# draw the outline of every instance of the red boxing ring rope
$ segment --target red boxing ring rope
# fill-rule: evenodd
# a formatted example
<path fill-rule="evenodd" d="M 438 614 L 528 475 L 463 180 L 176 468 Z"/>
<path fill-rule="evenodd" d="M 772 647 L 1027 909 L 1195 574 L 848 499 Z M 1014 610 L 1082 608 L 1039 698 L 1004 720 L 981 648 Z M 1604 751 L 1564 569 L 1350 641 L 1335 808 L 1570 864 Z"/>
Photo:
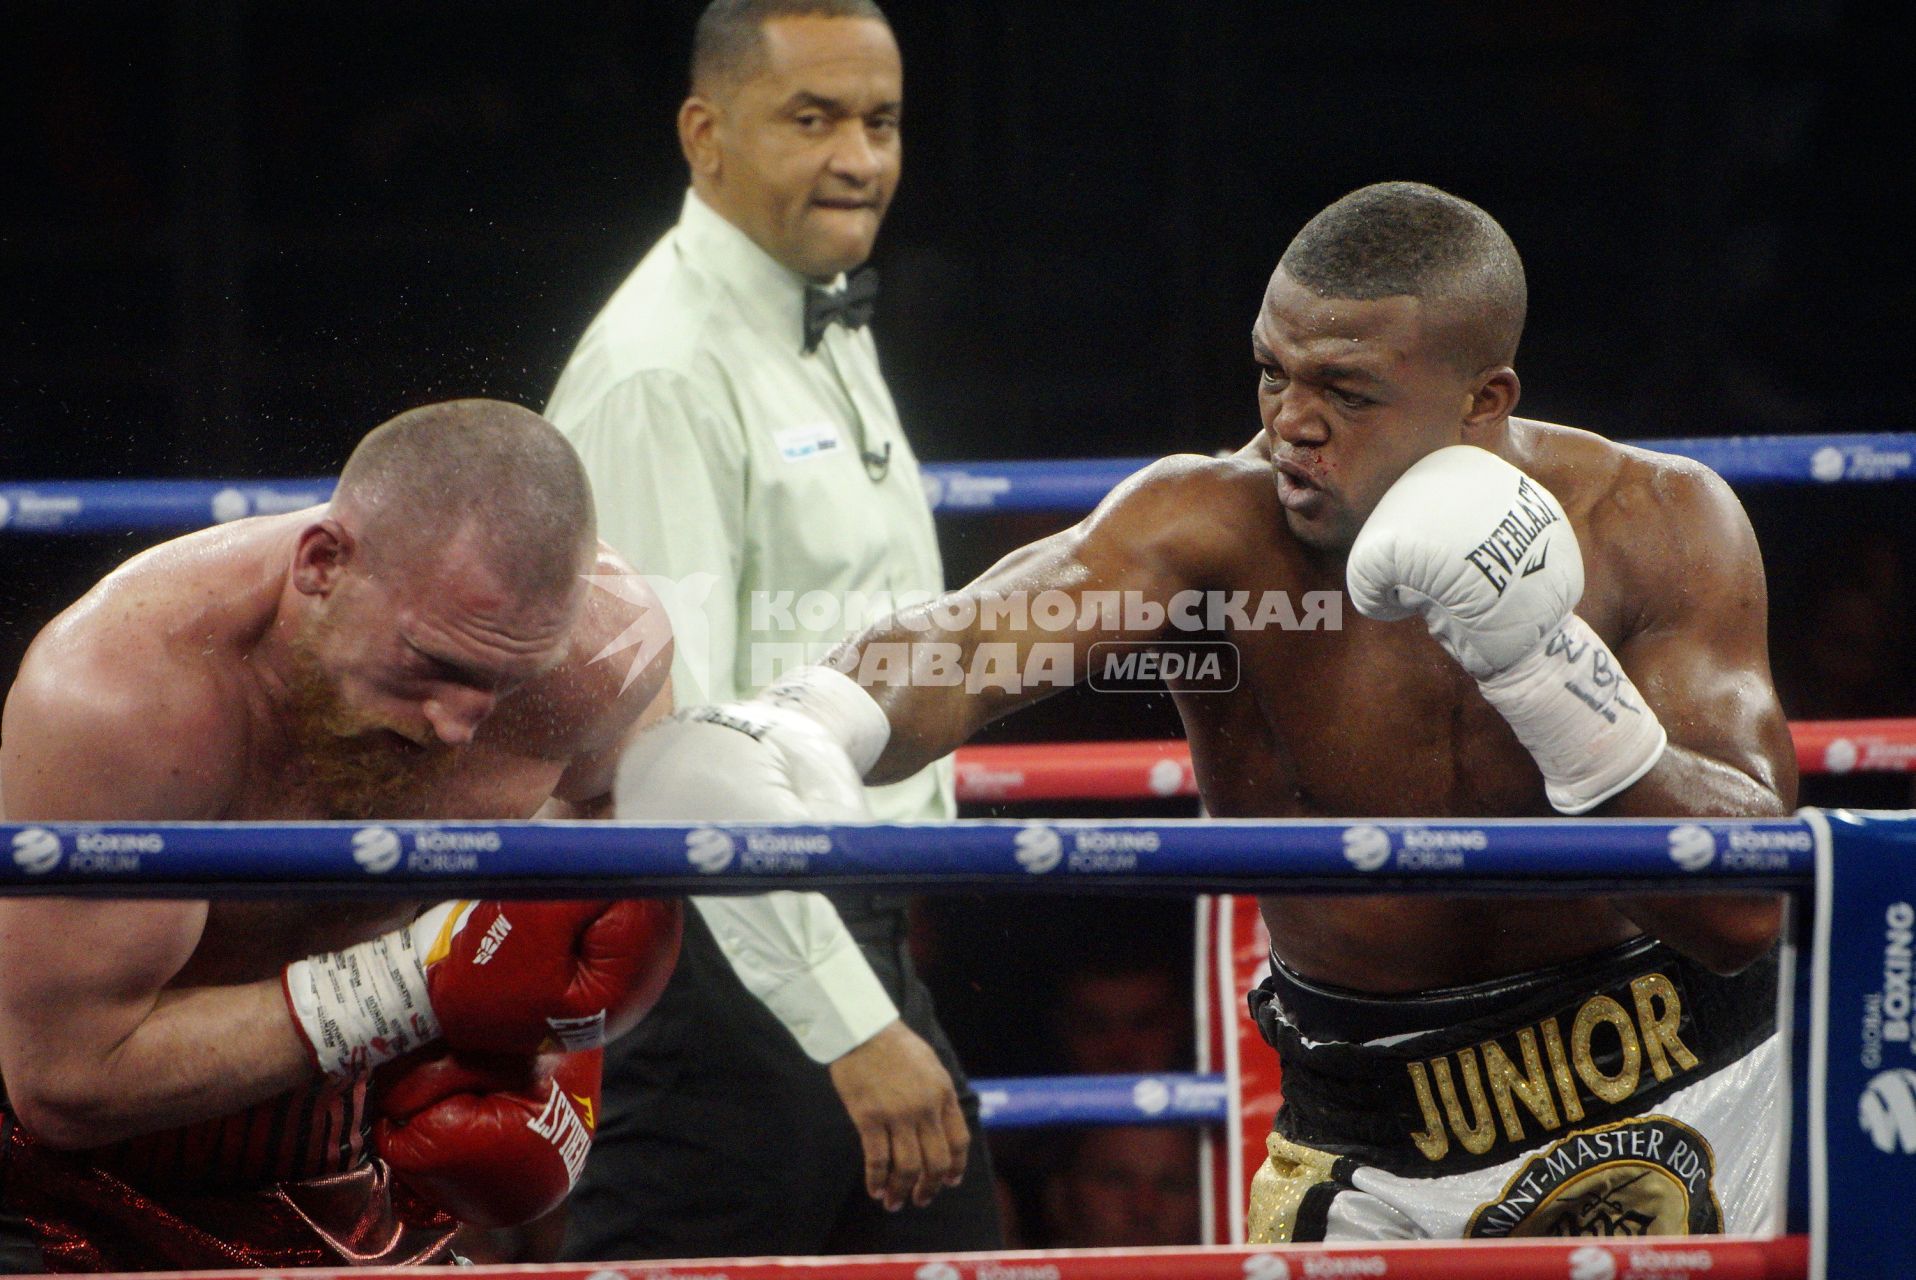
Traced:
<path fill-rule="evenodd" d="M 1808 1267 L 1807 1238 L 1690 1237 L 1618 1242 L 1492 1241 L 1250 1248 L 1222 1247 L 1028 1251 L 968 1254 L 746 1259 L 470 1267 L 454 1272 L 461 1280 L 769 1280 L 1118 1280 L 1313 1280 L 1320 1277 L 1394 1277 L 1410 1280 L 1801 1280 Z M 320 1280 L 377 1280 L 449 1274 L 435 1269 L 336 1268 L 299 1273 Z M 231 1271 L 172 1273 L 201 1280 L 231 1280 Z"/>
<path fill-rule="evenodd" d="M 966 747 L 956 753 L 958 799 L 976 802 L 1043 800 L 1133 800 L 1197 795 L 1188 744 L 1181 740 L 1044 743 Z M 1916 772 L 1916 718 L 1793 722 L 1791 727 L 1801 772 L 1805 775 L 1842 774 L 1853 772 Z"/>

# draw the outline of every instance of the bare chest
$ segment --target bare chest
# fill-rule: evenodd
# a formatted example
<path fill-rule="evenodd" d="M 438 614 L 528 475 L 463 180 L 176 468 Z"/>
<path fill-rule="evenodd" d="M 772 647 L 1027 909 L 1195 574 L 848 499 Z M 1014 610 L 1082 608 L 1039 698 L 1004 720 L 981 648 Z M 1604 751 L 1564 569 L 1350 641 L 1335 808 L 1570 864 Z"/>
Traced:
<path fill-rule="evenodd" d="M 1239 688 L 1229 695 L 1179 691 L 1177 700 L 1191 743 L 1200 788 L 1211 812 L 1220 816 L 1525 816 L 1551 813 L 1537 768 L 1501 716 L 1481 697 L 1474 680 L 1429 637 L 1419 620 L 1379 623 L 1360 616 L 1341 593 L 1324 626 L 1307 629 L 1270 628 L 1230 634 L 1242 668 Z M 1580 611 L 1607 632 L 1599 597 Z"/>
<path fill-rule="evenodd" d="M 1417 621 L 1377 624 L 1348 612 L 1341 630 L 1245 638 L 1241 695 L 1229 701 L 1180 696 L 1200 786 L 1211 812 L 1220 816 L 1303 817 L 1526 817 L 1551 815 L 1538 768 L 1504 721 L 1482 698 L 1473 679 L 1442 651 Z M 1262 906 L 1274 949 L 1292 968 L 1314 979 L 1368 990 L 1407 991 L 1468 982 L 1552 964 L 1621 940 L 1636 930 L 1602 903 L 1564 898 L 1490 902 L 1427 895 L 1416 897 L 1265 897 Z"/>

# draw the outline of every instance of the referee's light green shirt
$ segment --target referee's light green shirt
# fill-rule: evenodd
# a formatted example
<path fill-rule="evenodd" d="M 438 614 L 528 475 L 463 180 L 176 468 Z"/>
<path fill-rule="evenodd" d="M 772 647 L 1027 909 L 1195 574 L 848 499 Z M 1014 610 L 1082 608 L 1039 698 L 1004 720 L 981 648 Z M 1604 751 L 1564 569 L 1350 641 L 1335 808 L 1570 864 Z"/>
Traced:
<path fill-rule="evenodd" d="M 816 660 L 828 646 L 861 630 L 888 601 L 909 603 L 943 590 L 942 565 L 920 471 L 883 380 L 871 331 L 832 326 L 814 353 L 802 353 L 804 278 L 782 266 L 689 191 L 678 224 L 655 245 L 586 330 L 558 382 L 545 413 L 581 454 L 595 491 L 601 536 L 643 574 L 665 602 L 675 635 L 674 688 L 679 706 L 747 697 L 795 662 Z M 823 898 L 777 893 L 764 899 L 697 900 L 742 979 L 788 1025 L 813 1057 L 826 1062 L 874 1033 L 892 1015 L 870 998 L 876 983 Z M 899 783 L 869 791 L 875 817 L 886 820 L 946 819 L 955 815 L 950 760 Z M 860 454 L 883 454 L 889 444 L 889 466 L 875 482 Z M 778 911 L 745 908 L 747 902 L 774 903 Z M 740 909 L 718 918 L 726 901 Z"/>

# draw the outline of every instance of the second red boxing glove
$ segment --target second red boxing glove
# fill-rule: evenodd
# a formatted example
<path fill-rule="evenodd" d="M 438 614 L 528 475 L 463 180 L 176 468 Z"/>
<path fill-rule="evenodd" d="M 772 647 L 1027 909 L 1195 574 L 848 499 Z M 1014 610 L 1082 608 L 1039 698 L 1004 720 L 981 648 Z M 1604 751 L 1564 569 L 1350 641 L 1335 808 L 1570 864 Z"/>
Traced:
<path fill-rule="evenodd" d="M 426 1051 L 387 1065 L 375 1074 L 371 1097 L 374 1149 L 392 1167 L 396 1179 L 415 1195 L 466 1223 L 486 1228 L 514 1227 L 543 1216 L 563 1202 L 578 1178 L 595 1133 L 599 1108 L 602 1052 L 595 1050 L 533 1057 Z"/>
<path fill-rule="evenodd" d="M 603 1045 L 633 1027 L 656 1003 L 676 962 L 682 929 L 682 902 L 626 898 L 612 901 L 484 901 L 451 916 L 424 956 L 431 1005 L 453 1047 L 505 1052 L 588 1049 Z M 507 1043 L 506 1027 L 545 1032 L 530 1043 Z"/>
<path fill-rule="evenodd" d="M 330 1075 L 354 1075 L 441 1039 L 453 1050 L 516 1054 L 596 1048 L 633 1026 L 658 1000 L 677 958 L 684 909 L 681 902 L 628 899 L 585 901 L 460 901 L 437 904 L 402 928 L 334 953 L 297 961 L 283 970 L 282 983 L 290 1011 L 316 1065 Z"/>

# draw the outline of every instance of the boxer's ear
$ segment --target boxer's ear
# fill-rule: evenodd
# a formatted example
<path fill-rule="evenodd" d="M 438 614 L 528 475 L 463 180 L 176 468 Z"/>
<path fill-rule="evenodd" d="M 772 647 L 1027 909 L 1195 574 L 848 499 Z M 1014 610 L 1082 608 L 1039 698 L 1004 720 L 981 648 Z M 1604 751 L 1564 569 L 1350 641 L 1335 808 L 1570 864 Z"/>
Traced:
<path fill-rule="evenodd" d="M 1475 443 L 1471 436 L 1486 435 L 1498 429 L 1515 409 L 1520 397 L 1520 382 L 1515 370 L 1507 366 L 1498 366 L 1481 372 L 1472 382 L 1467 395 L 1463 424 L 1467 442 Z"/>
<path fill-rule="evenodd" d="M 324 598 L 336 588 L 340 578 L 357 553 L 357 542 L 351 533 L 335 519 L 329 517 L 318 521 L 302 530 L 295 547 L 290 573 L 293 586 L 303 594 Z"/>

